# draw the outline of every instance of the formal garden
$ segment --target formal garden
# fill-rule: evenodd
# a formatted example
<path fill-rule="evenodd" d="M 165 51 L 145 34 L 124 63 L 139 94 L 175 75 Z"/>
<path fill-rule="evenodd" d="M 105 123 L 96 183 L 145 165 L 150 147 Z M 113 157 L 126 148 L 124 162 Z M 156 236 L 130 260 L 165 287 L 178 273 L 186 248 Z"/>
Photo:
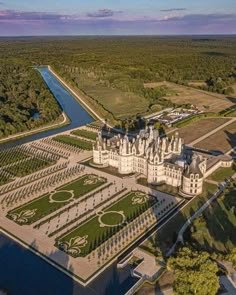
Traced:
<path fill-rule="evenodd" d="M 71 134 L 81 137 L 88 139 L 93 140 L 95 141 L 97 137 L 97 133 L 81 129 L 77 129 L 79 130 L 72 131 Z"/>
<path fill-rule="evenodd" d="M 19 147 L 16 147 L 11 149 L 0 151 L 0 167 L 1 167 L 12 164 L 25 159 L 29 157 L 29 156 L 23 149 Z"/>
<path fill-rule="evenodd" d="M 84 140 L 67 135 L 59 135 L 55 137 L 54 136 L 53 140 L 58 142 L 61 143 L 66 144 L 70 146 L 73 146 L 82 150 L 91 150 L 93 149 L 93 145 L 91 141 L 85 140 Z"/>
<path fill-rule="evenodd" d="M 6 150 L 0 151 L 0 185 L 3 185 L 14 180 L 17 177 L 23 177 L 32 173 L 36 172 L 54 164 L 59 160 L 59 156 L 48 152 L 36 149 L 30 146 L 23 145 Z"/>
<path fill-rule="evenodd" d="M 97 213 L 89 220 L 73 229 L 68 233 L 56 239 L 56 246 L 70 255 L 74 257 L 85 256 L 87 255 L 130 223 L 135 219 L 154 205 L 160 202 L 157 198 L 140 191 L 131 191 L 123 196 L 123 197 L 114 204 Z"/>
<path fill-rule="evenodd" d="M 93 174 L 84 175 L 68 184 L 62 186 L 51 192 L 46 194 L 23 205 L 8 212 L 7 217 L 12 220 L 21 225 L 27 224 L 31 224 L 37 221 L 61 208 L 67 205 L 71 202 L 75 200 L 106 183 L 106 179 Z"/>

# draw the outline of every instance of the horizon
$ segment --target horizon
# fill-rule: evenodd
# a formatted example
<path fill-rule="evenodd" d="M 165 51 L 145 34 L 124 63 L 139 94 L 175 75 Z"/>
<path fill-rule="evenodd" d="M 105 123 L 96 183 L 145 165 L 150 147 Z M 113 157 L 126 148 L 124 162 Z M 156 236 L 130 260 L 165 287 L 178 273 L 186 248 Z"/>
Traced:
<path fill-rule="evenodd" d="M 190 3 L 186 0 L 181 0 L 176 4 L 174 0 L 138 0 L 138 2 L 131 0 L 128 1 L 122 0 L 118 2 L 105 0 L 96 0 L 91 3 L 80 0 L 59 0 L 54 3 L 49 3 L 45 0 L 41 0 L 39 3 L 33 3 L 28 0 L 12 0 L 10 4 L 4 0 L 0 2 L 0 36 L 4 37 L 17 36 L 50 36 L 65 35 L 72 36 L 76 35 L 83 36 L 91 35 L 95 36 L 140 35 L 228 35 L 236 34 L 236 5 L 235 0 L 227 0 L 223 3 L 219 0 L 209 0 L 206 4 L 206 0 L 199 0 L 198 3 Z"/>
<path fill-rule="evenodd" d="M 9 35 L 3 36 L 5 35 L 0 35 L 0 38 L 29 38 L 54 37 L 64 38 L 65 37 L 107 37 L 105 38 L 114 37 L 232 37 L 236 36 L 236 32 L 231 34 L 226 33 L 224 34 L 162 34 L 144 34 L 146 35 L 140 34 L 130 34 L 124 35 L 126 34 L 120 35 L 116 34 L 118 35 L 113 34 L 109 35 L 101 35 L 103 34 L 97 35 L 90 34 L 84 35 L 86 34 L 77 35 L 73 34 L 69 35 L 43 35 Z"/>

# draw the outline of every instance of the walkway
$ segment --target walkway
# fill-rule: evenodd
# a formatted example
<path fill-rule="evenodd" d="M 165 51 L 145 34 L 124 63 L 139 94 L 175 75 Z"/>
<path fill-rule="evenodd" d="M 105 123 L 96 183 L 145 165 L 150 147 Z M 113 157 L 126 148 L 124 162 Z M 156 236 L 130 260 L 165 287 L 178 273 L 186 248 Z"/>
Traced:
<path fill-rule="evenodd" d="M 218 191 L 201 207 L 188 219 L 179 231 L 177 239 L 175 243 L 169 251 L 168 250 L 167 257 L 171 256 L 175 249 L 176 245 L 180 242 L 183 244 L 184 243 L 183 236 L 183 235 L 185 231 L 189 226 L 198 216 L 202 214 L 202 213 L 216 198 L 223 192 L 225 188 L 228 184 L 228 182 L 224 182 L 220 184 L 220 187 Z M 236 178 L 236 173 L 231 177 L 234 179 Z"/>

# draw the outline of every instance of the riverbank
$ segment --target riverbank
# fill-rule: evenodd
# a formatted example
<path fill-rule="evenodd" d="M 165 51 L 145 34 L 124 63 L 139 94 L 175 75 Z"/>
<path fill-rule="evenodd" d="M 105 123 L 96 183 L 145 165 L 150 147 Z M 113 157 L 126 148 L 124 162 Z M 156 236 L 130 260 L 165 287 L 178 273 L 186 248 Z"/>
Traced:
<path fill-rule="evenodd" d="M 63 86 L 67 88 L 70 92 L 86 109 L 91 115 L 105 124 L 109 127 L 111 128 L 118 122 L 114 119 L 116 118 L 111 118 L 113 115 L 103 108 L 102 113 L 105 113 L 101 115 L 98 111 L 99 108 L 100 111 L 101 106 L 98 105 L 98 102 L 96 102 L 91 98 L 84 94 L 77 92 L 82 90 L 76 89 L 78 90 L 76 90 L 70 86 L 68 82 L 67 82 L 56 73 L 50 65 L 48 65 L 48 70 L 61 82 Z M 91 99 L 92 100 L 94 101 L 92 103 Z M 96 109 L 97 111 L 93 110 Z"/>
<path fill-rule="evenodd" d="M 67 116 L 65 112 L 62 112 L 61 117 L 61 119 L 57 122 L 50 123 L 49 125 L 44 126 L 31 130 L 15 134 L 4 138 L 0 139 L 0 144 L 6 142 L 8 142 L 16 140 L 24 137 L 27 136 L 40 133 L 46 131 L 51 130 L 57 128 L 63 127 L 69 124 L 70 124 L 70 120 Z"/>
<path fill-rule="evenodd" d="M 15 134 L 10 137 L 0 140 L 0 149 L 6 149 L 11 148 L 15 146 L 27 143 L 36 140 L 51 136 L 83 126 L 90 123 L 94 121 L 94 119 L 82 104 L 71 93 L 49 70 L 48 67 L 42 67 L 37 69 L 38 70 L 50 90 L 60 105 L 64 115 L 61 119 L 60 124 L 57 122 L 50 125 L 46 126 L 19 134 Z M 67 119 L 65 120 L 65 115 Z"/>

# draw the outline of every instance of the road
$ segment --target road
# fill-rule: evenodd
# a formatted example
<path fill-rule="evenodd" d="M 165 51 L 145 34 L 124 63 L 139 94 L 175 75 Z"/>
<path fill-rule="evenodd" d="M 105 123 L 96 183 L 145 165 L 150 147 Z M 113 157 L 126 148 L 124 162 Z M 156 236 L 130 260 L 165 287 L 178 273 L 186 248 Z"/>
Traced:
<path fill-rule="evenodd" d="M 174 251 L 176 246 L 180 241 L 183 245 L 184 240 L 183 239 L 183 235 L 185 231 L 189 226 L 198 216 L 202 214 L 202 213 L 214 200 L 218 198 L 219 195 L 223 192 L 228 183 L 223 182 L 225 183 L 220 184 L 220 187 L 218 191 L 201 207 L 188 219 L 179 231 L 177 239 L 175 243 L 172 247 L 168 252 L 167 254 L 168 258 Z M 234 179 L 236 178 L 236 173 L 231 177 Z"/>

